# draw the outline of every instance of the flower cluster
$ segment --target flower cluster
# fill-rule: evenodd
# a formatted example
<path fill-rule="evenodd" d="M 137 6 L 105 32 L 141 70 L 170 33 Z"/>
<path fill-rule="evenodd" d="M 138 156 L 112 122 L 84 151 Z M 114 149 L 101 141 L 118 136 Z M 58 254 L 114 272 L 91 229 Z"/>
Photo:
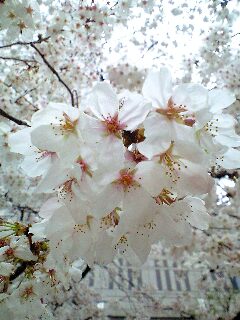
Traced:
<path fill-rule="evenodd" d="M 30 314 L 35 307 L 34 316 L 46 316 L 46 319 L 50 319 L 50 315 L 45 308 L 45 298 L 50 292 L 52 287 L 57 284 L 54 271 L 48 268 L 46 261 L 48 253 L 48 244 L 44 241 L 39 241 L 33 242 L 32 235 L 29 231 L 29 227 L 18 222 L 6 221 L 0 219 L 0 298 L 1 312 L 4 319 L 14 318 L 25 319 L 27 314 L 31 320 Z M 13 282 L 18 277 L 21 279 L 20 283 Z M 12 307 L 14 303 L 14 308 Z"/>
<path fill-rule="evenodd" d="M 234 120 L 229 114 L 222 114 L 223 110 L 235 101 L 235 97 L 228 91 L 215 89 L 210 91 L 198 84 L 183 84 L 173 87 L 170 71 L 164 67 L 157 71 L 150 72 L 143 85 L 142 94 L 126 91 L 117 95 L 109 83 L 105 82 L 98 83 L 93 89 L 85 106 L 78 109 L 65 104 L 52 103 L 32 116 L 31 127 L 12 134 L 9 139 L 10 150 L 24 155 L 22 168 L 29 177 L 42 177 L 36 191 L 46 193 L 56 193 L 43 206 L 39 213 L 43 221 L 34 225 L 30 231 L 37 237 L 46 237 L 49 241 L 50 251 L 56 260 L 63 255 L 72 260 L 82 257 L 88 264 L 99 263 L 109 263 L 118 251 L 132 260 L 145 261 L 151 249 L 151 245 L 161 240 L 168 245 L 184 245 L 191 241 L 192 227 L 204 230 L 208 227 L 209 216 L 204 205 L 204 195 L 211 191 L 213 180 L 207 171 L 212 166 L 220 165 L 225 168 L 232 169 L 240 166 L 239 151 L 234 148 L 240 146 L 240 137 L 234 132 Z"/>
<path fill-rule="evenodd" d="M 23 0 L 19 1 L 13 0 L 9 0 L 0 2 L 1 17 L 0 26 L 0 30 L 7 29 L 7 37 L 14 39 L 19 38 L 19 37 L 23 39 L 31 40 L 34 32 L 36 28 L 36 24 L 39 22 L 41 17 L 38 2 L 34 0 Z"/>

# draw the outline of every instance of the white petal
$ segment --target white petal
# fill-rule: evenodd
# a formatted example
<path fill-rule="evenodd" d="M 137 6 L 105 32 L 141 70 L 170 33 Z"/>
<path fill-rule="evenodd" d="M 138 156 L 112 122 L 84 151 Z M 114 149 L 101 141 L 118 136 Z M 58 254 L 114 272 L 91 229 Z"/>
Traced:
<path fill-rule="evenodd" d="M 182 201 L 187 202 L 187 203 L 190 207 L 190 212 L 189 210 L 187 215 L 188 215 L 187 219 L 191 225 L 199 229 L 203 230 L 208 229 L 210 218 L 209 214 L 207 212 L 204 201 L 198 198 L 194 197 L 187 197 Z"/>
<path fill-rule="evenodd" d="M 195 195 L 201 195 L 210 192 L 214 184 L 214 181 L 212 177 L 208 174 L 207 169 L 207 168 L 200 164 L 199 165 L 192 162 L 186 161 L 185 160 L 183 164 L 187 166 L 181 166 L 181 170 L 177 173 L 180 177 L 174 187 L 178 193 L 178 194 L 183 196 L 188 194 Z"/>
<path fill-rule="evenodd" d="M 0 262 L 0 275 L 3 276 L 8 276 L 13 272 L 15 268 L 13 264 L 5 262 Z"/>
<path fill-rule="evenodd" d="M 236 149 L 232 148 L 230 148 L 223 156 L 223 160 L 219 159 L 218 158 L 216 162 L 220 165 L 220 166 L 226 169 L 239 169 L 240 167 L 240 151 Z"/>
<path fill-rule="evenodd" d="M 119 102 L 116 94 L 109 83 L 105 82 L 104 82 L 97 84 L 93 89 L 89 100 L 90 108 L 94 115 L 100 119 L 103 119 L 109 116 L 114 116 L 119 110 Z"/>
<path fill-rule="evenodd" d="M 59 202 L 58 198 L 54 197 L 47 200 L 42 206 L 39 212 L 39 216 L 46 219 L 51 217 L 56 210 L 62 206 L 63 206 L 63 204 Z"/>
<path fill-rule="evenodd" d="M 131 188 L 129 191 L 124 193 L 123 208 L 124 215 L 121 216 L 121 220 L 123 220 L 125 225 L 127 229 L 132 230 L 130 229 L 135 228 L 139 225 L 142 225 L 149 221 L 150 217 L 153 216 L 158 206 L 150 195 L 141 187 L 136 187 L 135 189 Z"/>
<path fill-rule="evenodd" d="M 157 108 L 165 108 L 170 97 L 171 97 L 172 93 L 172 80 L 170 71 L 165 67 L 164 67 L 157 71 L 158 72 L 153 71 L 149 73 L 143 85 L 143 87 L 142 91 L 144 96 L 152 101 L 154 106 Z"/>
<path fill-rule="evenodd" d="M 232 147 L 239 147 L 240 145 L 240 136 L 236 134 L 228 135 L 219 134 L 213 139 L 215 140 L 219 143 L 225 146 Z"/>
<path fill-rule="evenodd" d="M 111 184 L 104 188 L 102 192 L 98 194 L 95 194 L 91 204 L 92 210 L 92 214 L 97 218 L 101 218 L 106 215 L 110 213 L 117 207 L 120 205 L 123 197 L 123 191 L 117 188 L 114 184 Z"/>
<path fill-rule="evenodd" d="M 151 159 L 153 156 L 164 152 L 169 145 L 172 139 L 171 131 L 172 127 L 169 121 L 163 117 L 157 114 L 153 114 L 144 121 L 144 126 L 145 130 L 144 134 L 146 138 L 142 143 L 138 143 L 138 150 L 148 158 Z"/>
<path fill-rule="evenodd" d="M 192 236 L 191 228 L 189 224 L 182 220 L 175 221 L 176 215 L 176 209 L 171 206 L 159 206 L 159 214 L 156 215 L 154 222 L 156 224 L 155 233 L 155 237 L 159 239 L 164 241 L 168 245 L 174 245 L 178 246 L 187 245 L 191 242 Z"/>
<path fill-rule="evenodd" d="M 145 189 L 153 196 L 158 196 L 164 187 L 165 188 L 167 189 L 172 185 L 171 182 L 165 173 L 161 165 L 158 164 L 154 161 L 143 161 L 139 163 L 138 163 L 136 167 L 137 171 L 136 175 L 140 178 L 139 182 L 143 187 Z"/>
<path fill-rule="evenodd" d="M 20 130 L 15 133 L 10 134 L 8 139 L 8 143 L 10 147 L 10 151 L 12 152 L 19 153 L 25 155 L 30 155 L 34 153 L 37 149 L 38 148 L 34 147 L 31 141 L 31 136 L 30 136 L 32 129 L 33 128 L 26 128 L 21 130 Z"/>
<path fill-rule="evenodd" d="M 125 93 L 124 97 L 125 97 L 124 103 L 119 112 L 119 119 L 121 124 L 125 124 L 126 126 L 126 130 L 130 131 L 135 130 L 138 126 L 140 124 L 144 121 L 151 108 L 151 104 L 147 103 L 144 101 L 142 96 L 138 94 L 134 93 Z"/>
<path fill-rule="evenodd" d="M 138 257 L 142 264 L 146 261 L 151 249 L 151 245 L 149 241 L 148 233 L 146 232 L 146 228 L 142 227 L 141 226 L 138 230 L 138 233 L 130 233 L 128 238 L 129 240 L 129 244 L 134 251 Z"/>
<path fill-rule="evenodd" d="M 230 91 L 226 89 L 222 88 L 224 89 L 214 89 L 210 91 L 209 92 L 209 101 L 210 111 L 214 113 L 216 113 L 229 106 L 234 103 L 236 99 L 234 94 Z"/>
<path fill-rule="evenodd" d="M 36 160 L 36 154 L 31 155 L 27 156 L 26 156 L 22 163 L 21 162 L 21 167 L 26 174 L 30 177 L 35 177 L 43 175 L 48 170 L 51 165 L 52 162 L 51 157 L 44 157 L 44 158 L 40 160 Z"/>
<path fill-rule="evenodd" d="M 202 86 L 197 84 L 183 84 L 176 87 L 173 93 L 173 100 L 176 104 L 181 105 L 187 106 L 187 110 L 194 112 L 206 108 L 207 104 L 208 94 L 208 90 Z"/>
<path fill-rule="evenodd" d="M 51 193 L 53 192 L 60 187 L 63 183 L 71 178 L 71 173 L 69 169 L 64 167 L 61 162 L 56 162 L 55 164 L 42 180 L 36 189 L 37 194 L 38 193 Z"/>
<path fill-rule="evenodd" d="M 59 145 L 62 145 L 63 136 L 59 134 L 56 134 L 55 130 L 49 125 L 42 125 L 32 130 L 31 134 L 31 138 L 32 142 L 35 146 L 41 150 L 45 150 L 49 151 L 56 152 L 59 150 Z"/>

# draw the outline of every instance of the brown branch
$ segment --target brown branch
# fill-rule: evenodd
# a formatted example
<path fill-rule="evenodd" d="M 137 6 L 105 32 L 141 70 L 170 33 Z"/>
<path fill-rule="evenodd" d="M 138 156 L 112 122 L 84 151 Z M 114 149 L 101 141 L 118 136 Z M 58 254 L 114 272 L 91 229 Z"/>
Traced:
<path fill-rule="evenodd" d="M 45 55 L 37 48 L 33 42 L 29 44 L 31 45 L 30 46 L 36 50 L 37 52 L 41 57 L 43 61 L 48 67 L 52 72 L 54 74 L 55 74 L 58 79 L 60 83 L 62 83 L 65 88 L 66 88 L 70 95 L 71 99 L 71 103 L 74 108 L 74 96 L 72 92 L 68 86 L 61 78 L 59 74 L 54 68 L 48 61 L 45 57 Z"/>
<path fill-rule="evenodd" d="M 10 115 L 0 108 L 0 116 L 7 118 L 9 120 L 14 122 L 19 125 L 23 125 L 25 126 L 32 127 L 29 125 L 24 121 L 18 119 Z"/>

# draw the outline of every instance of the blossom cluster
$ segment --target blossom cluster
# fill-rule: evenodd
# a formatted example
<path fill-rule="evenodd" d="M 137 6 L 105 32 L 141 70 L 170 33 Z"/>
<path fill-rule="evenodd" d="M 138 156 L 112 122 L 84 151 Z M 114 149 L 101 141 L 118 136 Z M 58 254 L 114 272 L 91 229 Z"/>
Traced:
<path fill-rule="evenodd" d="M 184 245 L 191 241 L 192 228 L 207 229 L 209 220 L 209 216 L 204 205 L 204 195 L 211 191 L 213 180 L 208 172 L 211 166 L 222 166 L 228 169 L 240 167 L 239 152 L 236 148 L 240 145 L 240 138 L 234 131 L 234 117 L 222 112 L 236 100 L 230 91 L 216 89 L 209 91 L 201 85 L 193 84 L 183 84 L 173 87 L 170 71 L 164 67 L 157 71 L 150 72 L 143 85 L 142 94 L 126 91 L 116 94 L 108 82 L 98 83 L 91 91 L 87 103 L 78 109 L 62 103 L 51 103 L 33 115 L 30 127 L 12 134 L 9 139 L 10 150 L 24 155 L 22 168 L 29 177 L 41 177 L 36 192 L 54 194 L 42 207 L 39 214 L 43 220 L 32 227 L 31 231 L 36 238 L 46 237 L 49 241 L 50 251 L 56 261 L 62 254 L 72 260 L 81 258 L 91 265 L 95 263 L 109 263 L 118 252 L 126 255 L 128 259 L 144 263 L 151 249 L 151 245 L 161 240 L 166 245 Z"/>
<path fill-rule="evenodd" d="M 1 1 L 0 5 L 1 17 L 0 26 L 0 30 L 7 29 L 7 37 L 15 39 L 20 36 L 24 39 L 31 40 L 37 25 L 41 18 L 39 5 L 37 1 L 33 0 L 24 0 L 20 1 L 12 0 L 6 1 Z"/>

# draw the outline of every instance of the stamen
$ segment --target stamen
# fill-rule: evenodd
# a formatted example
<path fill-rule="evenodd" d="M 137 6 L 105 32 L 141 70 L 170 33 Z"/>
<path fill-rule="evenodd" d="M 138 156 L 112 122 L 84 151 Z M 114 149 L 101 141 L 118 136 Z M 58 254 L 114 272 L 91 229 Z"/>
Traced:
<path fill-rule="evenodd" d="M 174 197 L 174 194 L 168 190 L 167 189 L 163 189 L 160 194 L 156 197 L 154 197 L 155 200 L 157 204 L 163 204 L 170 205 L 176 201 L 176 197 Z"/>
<path fill-rule="evenodd" d="M 166 109 L 160 108 L 157 109 L 156 112 L 162 115 L 167 117 L 170 120 L 174 120 L 179 123 L 185 125 L 192 127 L 194 125 L 195 121 L 195 117 L 192 113 L 191 115 L 182 114 L 180 113 L 186 112 L 188 111 L 186 107 L 186 106 L 181 105 L 177 106 L 178 105 L 174 104 L 172 97 L 168 100 L 168 101 Z"/>

